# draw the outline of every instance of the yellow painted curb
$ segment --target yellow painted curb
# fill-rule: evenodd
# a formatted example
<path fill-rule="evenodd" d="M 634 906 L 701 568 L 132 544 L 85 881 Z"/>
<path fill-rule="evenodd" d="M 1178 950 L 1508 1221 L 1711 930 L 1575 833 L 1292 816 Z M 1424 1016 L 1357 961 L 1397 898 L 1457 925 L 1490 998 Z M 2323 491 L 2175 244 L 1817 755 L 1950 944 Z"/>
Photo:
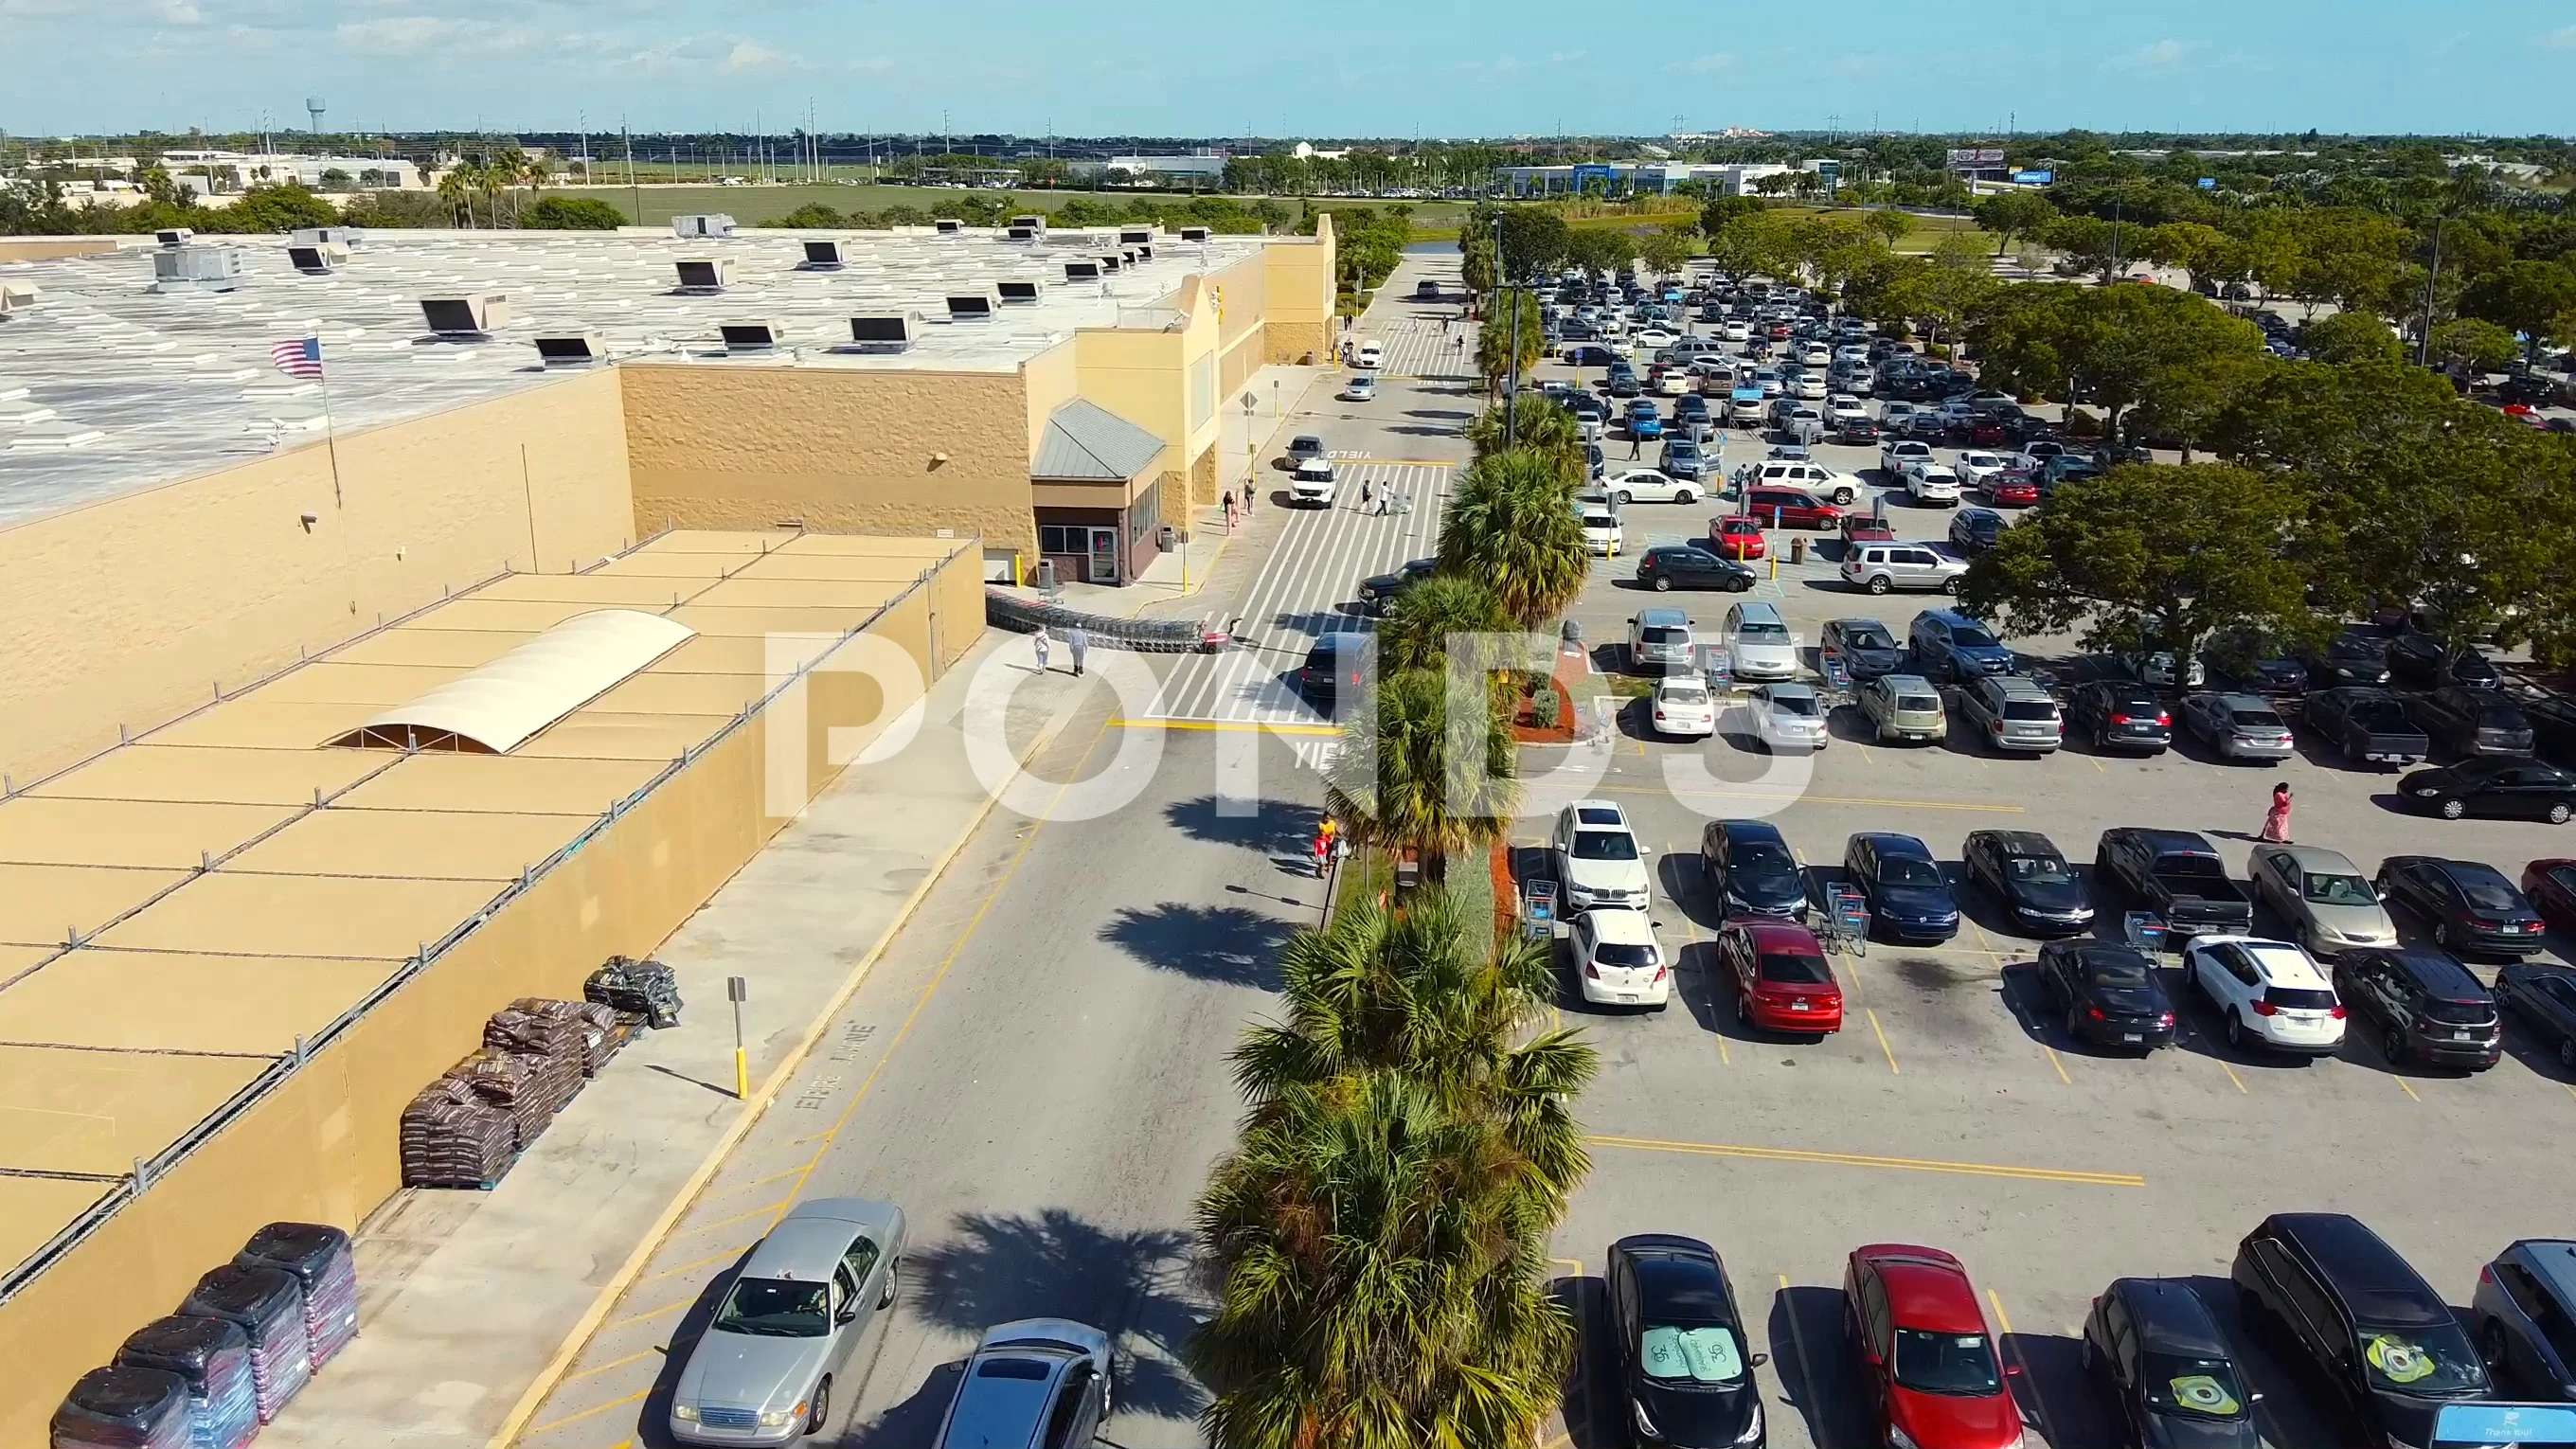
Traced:
<path fill-rule="evenodd" d="M 924 876 L 880 938 L 815 1017 L 808 1031 L 764 1082 L 588 1308 L 488 1442 L 487 1449 L 510 1449 L 597 1331 L 615 1304 L 640 1276 L 681 1216 L 685 1214 L 728 1156 L 767 1110 L 934 886 L 999 804 L 1001 791 L 987 791 L 987 802 Z M 1019 764 L 1022 773 L 1079 710 L 1069 707 L 1034 740 Z"/>

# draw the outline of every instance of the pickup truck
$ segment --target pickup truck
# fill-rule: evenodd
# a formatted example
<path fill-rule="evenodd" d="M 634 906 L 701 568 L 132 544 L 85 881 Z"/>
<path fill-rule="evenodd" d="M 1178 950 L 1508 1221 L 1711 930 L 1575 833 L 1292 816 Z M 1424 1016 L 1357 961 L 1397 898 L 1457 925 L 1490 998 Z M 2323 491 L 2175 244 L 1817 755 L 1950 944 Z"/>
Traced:
<path fill-rule="evenodd" d="M 2094 871 L 2104 893 L 2141 902 L 2160 914 L 2172 938 L 2206 933 L 2247 933 L 2253 926 L 2253 909 L 2249 893 L 2229 878 L 2218 852 L 2200 835 L 2186 831 L 2125 827 L 2104 831 L 2098 843 Z"/>
<path fill-rule="evenodd" d="M 2348 763 L 2408 767 L 2422 762 L 2430 753 L 2430 738 L 2408 718 L 2402 699 L 2385 689 L 2351 685 L 2317 691 L 2304 696 L 2305 724 L 2324 740 L 2336 746 Z"/>

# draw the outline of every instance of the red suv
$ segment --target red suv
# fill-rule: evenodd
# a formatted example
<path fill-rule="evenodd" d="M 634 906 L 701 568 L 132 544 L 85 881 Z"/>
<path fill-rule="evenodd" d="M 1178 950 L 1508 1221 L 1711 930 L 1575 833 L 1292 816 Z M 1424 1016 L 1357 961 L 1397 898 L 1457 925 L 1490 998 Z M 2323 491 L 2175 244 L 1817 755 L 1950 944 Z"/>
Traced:
<path fill-rule="evenodd" d="M 1843 1024 L 1844 998 L 1824 953 L 1807 927 L 1785 920 L 1739 919 L 1724 926 L 1718 942 L 1719 959 L 1735 980 L 1739 1018 L 1753 1030 L 1821 1035 L 1837 1032 Z"/>
<path fill-rule="evenodd" d="M 2023 1443 L 2023 1418 L 2006 1381 L 2020 1370 L 2002 1367 L 1971 1284 L 1958 1259 L 1936 1248 L 1875 1243 L 1855 1249 L 1849 1257 L 1844 1285 L 1848 1331 L 1855 1345 L 1868 1404 L 1876 1419 L 1873 1442 L 1903 1449 L 2018 1449 Z"/>
<path fill-rule="evenodd" d="M 1838 529 L 1842 516 L 1840 508 L 1801 490 L 1775 487 L 1756 487 L 1751 490 L 1749 510 L 1751 516 L 1769 525 L 1777 514 L 1777 527 L 1831 530 Z"/>

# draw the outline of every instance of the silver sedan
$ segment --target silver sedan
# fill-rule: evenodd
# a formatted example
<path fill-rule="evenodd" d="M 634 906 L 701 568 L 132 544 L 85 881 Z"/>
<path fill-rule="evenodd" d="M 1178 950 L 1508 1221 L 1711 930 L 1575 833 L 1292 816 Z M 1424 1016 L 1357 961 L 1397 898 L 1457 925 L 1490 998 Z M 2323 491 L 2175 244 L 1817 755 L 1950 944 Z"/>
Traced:
<path fill-rule="evenodd" d="M 893 1203 L 859 1198 L 824 1198 L 798 1203 L 753 1250 L 688 1357 L 673 1389 L 668 1427 L 673 1438 L 696 1445 L 780 1445 L 822 1430 L 829 1419 L 833 1381 L 874 1315 L 894 1304 L 905 1237 L 905 1216 Z"/>
<path fill-rule="evenodd" d="M 2321 847 L 2267 843 L 2257 845 L 2250 854 L 2248 870 L 2256 895 L 2292 927 L 2291 934 L 2313 957 L 2330 957 L 2347 950 L 2366 947 L 2396 947 L 2399 933 L 2369 879 L 2354 862 L 2339 852 Z"/>
<path fill-rule="evenodd" d="M 2193 693 L 2184 700 L 2181 711 L 2185 725 L 2192 733 L 2230 760 L 2274 761 L 2288 759 L 2296 750 L 2291 732 L 2270 703 L 2256 695 L 2234 692 Z"/>

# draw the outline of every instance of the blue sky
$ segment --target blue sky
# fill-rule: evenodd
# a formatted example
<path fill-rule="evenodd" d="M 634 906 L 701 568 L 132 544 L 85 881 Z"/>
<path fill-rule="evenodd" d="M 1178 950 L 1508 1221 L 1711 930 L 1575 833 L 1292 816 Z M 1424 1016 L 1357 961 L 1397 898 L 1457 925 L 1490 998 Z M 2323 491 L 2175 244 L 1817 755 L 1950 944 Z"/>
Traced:
<path fill-rule="evenodd" d="M 2096 129 L 2563 132 L 2576 127 L 2576 5 L 2525 0 L 2175 0 L 2122 6 L 2049 0 L 1722 5 L 1701 0 L 1542 4 L 1521 0 L 1310 0 L 1297 4 L 1156 0 L 252 0 L 0 0 L 0 31 L 12 52 L 0 123 L 13 136 L 131 129 L 303 124 L 302 97 L 321 94 L 332 128 L 614 129 L 621 115 L 639 130 L 779 126 L 811 102 L 825 129 L 1063 133 L 1498 136 L 1559 131 L 1635 134 L 1741 125 L 1769 128 Z"/>

